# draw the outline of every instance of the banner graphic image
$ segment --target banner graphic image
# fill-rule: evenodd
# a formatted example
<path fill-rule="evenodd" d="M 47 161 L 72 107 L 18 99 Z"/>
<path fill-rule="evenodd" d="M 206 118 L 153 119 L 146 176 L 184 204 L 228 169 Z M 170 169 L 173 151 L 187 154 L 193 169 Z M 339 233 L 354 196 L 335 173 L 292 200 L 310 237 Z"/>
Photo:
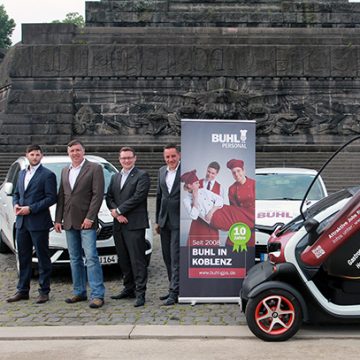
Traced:
<path fill-rule="evenodd" d="M 255 233 L 254 229 L 255 213 L 255 122 L 242 120 L 197 120 L 183 119 L 181 123 L 182 128 L 181 145 L 181 209 L 180 232 L 180 291 L 179 302 L 185 303 L 208 302 L 238 302 L 242 282 L 248 270 L 255 262 Z"/>

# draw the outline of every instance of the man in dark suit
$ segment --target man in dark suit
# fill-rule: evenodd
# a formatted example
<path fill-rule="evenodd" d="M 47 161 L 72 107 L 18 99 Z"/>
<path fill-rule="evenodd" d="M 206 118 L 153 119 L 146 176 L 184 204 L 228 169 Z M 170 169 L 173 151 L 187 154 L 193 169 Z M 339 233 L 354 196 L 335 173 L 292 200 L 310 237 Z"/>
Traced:
<path fill-rule="evenodd" d="M 38 145 L 29 145 L 26 150 L 26 156 L 29 162 L 29 166 L 25 169 L 20 171 L 13 199 L 14 210 L 16 215 L 16 237 L 20 271 L 16 294 L 12 297 L 8 298 L 6 302 L 13 302 L 29 299 L 30 284 L 32 269 L 32 252 L 34 247 L 38 258 L 39 276 L 39 295 L 36 303 L 40 304 L 49 301 L 51 267 L 51 263 L 49 251 L 49 230 L 53 225 L 49 209 L 56 202 L 57 194 L 56 177 L 54 173 L 41 165 L 41 161 L 43 154 L 41 147 Z"/>
<path fill-rule="evenodd" d="M 63 226 L 64 230 L 65 228 L 73 282 L 73 297 L 68 298 L 64 301 L 70 304 L 87 300 L 86 282 L 88 281 L 91 290 L 89 308 L 99 308 L 103 306 L 105 290 L 102 269 L 99 260 L 96 244 L 97 215 L 101 206 L 104 195 L 104 177 L 101 165 L 89 161 L 85 159 L 85 149 L 82 143 L 77 140 L 73 140 L 68 145 L 68 154 L 71 160 L 70 167 L 65 167 L 62 171 L 55 218 L 55 231 L 61 232 Z M 83 252 L 85 255 L 86 266 L 84 265 L 83 256 Z"/>
<path fill-rule="evenodd" d="M 163 154 L 166 165 L 160 168 L 158 176 L 156 207 L 156 221 L 155 228 L 156 232 L 160 234 L 163 257 L 167 271 L 169 282 L 169 293 L 160 297 L 160 300 L 164 300 L 164 305 L 173 305 L 178 302 L 179 286 L 179 274 L 180 218 L 180 153 L 176 145 L 170 144 L 164 148 Z"/>
<path fill-rule="evenodd" d="M 135 307 L 143 306 L 145 303 L 145 297 L 147 278 L 145 231 L 149 226 L 147 207 L 147 198 L 150 186 L 150 179 L 148 174 L 135 166 L 136 161 L 136 157 L 134 149 L 130 147 L 122 147 L 119 153 L 119 161 L 122 167 L 122 171 L 113 176 L 109 185 L 106 196 L 107 205 L 114 219 L 114 230 L 113 234 L 116 248 L 119 259 L 119 263 L 123 276 L 124 289 L 117 295 L 111 296 L 114 299 L 132 298 L 136 297 Z"/>

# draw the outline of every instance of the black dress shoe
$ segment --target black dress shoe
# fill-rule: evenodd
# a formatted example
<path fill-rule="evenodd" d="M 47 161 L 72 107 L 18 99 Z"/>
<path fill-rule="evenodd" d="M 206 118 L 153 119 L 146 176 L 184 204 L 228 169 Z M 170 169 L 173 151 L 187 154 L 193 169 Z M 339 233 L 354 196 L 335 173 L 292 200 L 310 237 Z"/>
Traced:
<path fill-rule="evenodd" d="M 167 299 L 168 298 L 170 294 L 165 294 L 167 295 L 163 295 L 159 297 L 159 301 L 160 299 L 162 301 Z"/>
<path fill-rule="evenodd" d="M 130 291 L 126 289 L 125 289 L 120 292 L 120 293 L 116 295 L 110 296 L 111 299 L 120 299 L 131 298 L 135 298 L 135 293 L 134 291 Z"/>
<path fill-rule="evenodd" d="M 169 296 L 163 303 L 163 305 L 167 306 L 176 305 L 174 304 L 178 303 L 178 297 L 176 296 L 169 295 Z"/>
<path fill-rule="evenodd" d="M 139 307 L 144 306 L 145 302 L 145 296 L 141 295 L 139 296 L 138 297 L 137 295 L 136 300 L 134 304 L 134 307 Z"/>
<path fill-rule="evenodd" d="M 22 293 L 18 292 L 16 293 L 15 294 L 15 295 L 11 297 L 6 300 L 8 303 L 15 302 L 22 300 L 28 300 L 29 298 L 29 294 L 25 293 Z"/>
<path fill-rule="evenodd" d="M 49 301 L 49 295 L 47 294 L 40 294 L 37 299 L 36 302 L 36 304 L 42 304 L 48 301 Z"/>

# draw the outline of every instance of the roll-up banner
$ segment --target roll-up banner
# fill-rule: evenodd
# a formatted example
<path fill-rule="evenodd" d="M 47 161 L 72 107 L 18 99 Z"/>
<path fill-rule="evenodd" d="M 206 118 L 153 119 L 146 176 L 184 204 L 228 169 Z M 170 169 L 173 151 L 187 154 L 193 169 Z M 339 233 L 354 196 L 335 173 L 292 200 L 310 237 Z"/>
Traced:
<path fill-rule="evenodd" d="M 255 263 L 255 233 L 254 229 L 255 209 L 255 122 L 244 120 L 202 120 L 184 119 L 180 122 L 182 126 L 181 147 L 181 182 L 180 259 L 180 290 L 179 303 L 216 302 L 238 302 L 242 282 L 247 272 Z"/>

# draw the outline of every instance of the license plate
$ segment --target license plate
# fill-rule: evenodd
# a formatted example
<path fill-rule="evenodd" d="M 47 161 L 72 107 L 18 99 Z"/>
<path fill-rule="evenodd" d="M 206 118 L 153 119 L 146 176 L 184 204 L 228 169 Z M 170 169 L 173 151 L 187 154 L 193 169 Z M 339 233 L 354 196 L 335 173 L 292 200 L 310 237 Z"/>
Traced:
<path fill-rule="evenodd" d="M 106 265 L 117 264 L 118 260 L 118 256 L 116 255 L 106 255 L 104 256 L 99 256 L 99 260 L 101 265 Z"/>

